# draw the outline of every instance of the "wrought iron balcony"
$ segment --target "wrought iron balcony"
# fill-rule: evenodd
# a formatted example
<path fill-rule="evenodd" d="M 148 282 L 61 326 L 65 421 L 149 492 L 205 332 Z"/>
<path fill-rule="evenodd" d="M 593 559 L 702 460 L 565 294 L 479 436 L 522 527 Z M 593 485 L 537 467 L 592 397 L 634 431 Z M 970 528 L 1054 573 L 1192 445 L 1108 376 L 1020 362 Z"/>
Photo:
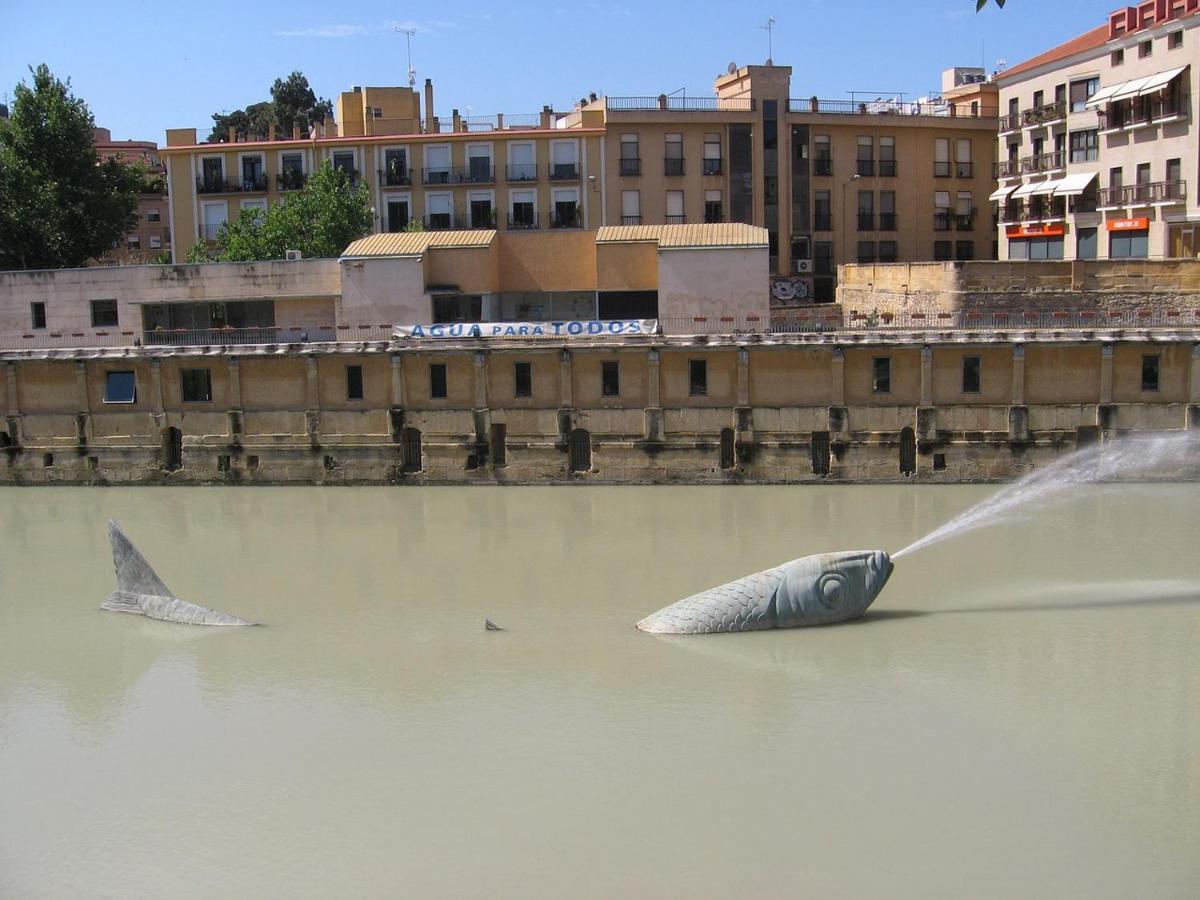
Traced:
<path fill-rule="evenodd" d="M 833 172 L 833 162 L 831 157 L 816 157 L 813 163 L 813 174 L 816 176 L 832 176 Z"/>
<path fill-rule="evenodd" d="M 1110 103 L 1100 113 L 1102 130 L 1109 131 L 1146 126 L 1188 115 L 1189 105 L 1187 98 L 1181 97 L 1155 98 L 1144 97 Z"/>
<path fill-rule="evenodd" d="M 666 224 L 686 224 L 686 215 L 666 215 L 665 218 Z"/>
<path fill-rule="evenodd" d="M 875 218 L 873 213 L 858 212 L 857 217 L 857 230 L 862 231 L 874 231 Z"/>
<path fill-rule="evenodd" d="M 476 164 L 471 166 L 461 167 L 447 167 L 425 168 L 422 173 L 422 184 L 427 185 L 474 184 L 489 184 L 495 182 L 495 168 L 490 165 Z"/>
<path fill-rule="evenodd" d="M 1147 206 L 1155 204 L 1171 204 L 1187 202 L 1186 180 L 1172 180 L 1104 188 L 1098 192 L 1098 206 L 1111 208 Z"/>
<path fill-rule="evenodd" d="M 619 174 L 623 176 L 639 176 L 641 173 L 641 162 L 640 158 L 623 158 L 619 159 Z"/>
<path fill-rule="evenodd" d="M 684 175 L 684 159 L 677 157 L 666 157 L 664 160 L 664 175 L 669 176 L 680 176 Z"/>
<path fill-rule="evenodd" d="M 554 212 L 551 217 L 550 228 L 577 228 L 581 227 L 581 222 L 579 212 L 577 208 L 571 208 L 569 209 L 561 209 Z"/>
<path fill-rule="evenodd" d="M 814 223 L 813 225 L 814 231 L 823 232 L 833 231 L 833 218 L 831 214 L 816 213 L 814 216 Z"/>
<path fill-rule="evenodd" d="M 707 176 L 710 175 L 721 175 L 723 171 L 723 159 L 719 158 L 703 158 L 703 174 Z"/>
<path fill-rule="evenodd" d="M 961 230 L 973 230 L 976 211 L 973 207 L 970 211 L 966 212 L 956 211 L 954 215 L 954 224 L 956 229 Z"/>
<path fill-rule="evenodd" d="M 531 210 L 522 211 L 515 208 L 508 216 L 507 222 L 509 230 L 534 230 L 538 228 L 538 216 L 536 212 Z"/>
<path fill-rule="evenodd" d="M 999 122 L 999 132 L 1010 132 L 1020 129 L 1022 118 L 1021 113 L 1018 111 L 1000 117 Z"/>
<path fill-rule="evenodd" d="M 934 177 L 949 178 L 951 174 L 951 163 L 947 160 L 934 160 Z"/>
<path fill-rule="evenodd" d="M 628 215 L 630 216 L 623 215 L 621 218 L 621 225 L 638 225 L 642 224 L 642 216 L 638 215 Z"/>
<path fill-rule="evenodd" d="M 280 191 L 299 190 L 304 188 L 307 176 L 304 172 L 295 170 L 286 170 L 276 174 L 276 188 Z"/>
<path fill-rule="evenodd" d="M 995 163 L 993 167 L 994 175 L 997 179 L 1018 177 L 1020 173 L 1020 161 L 1016 159 L 1010 159 Z"/>
<path fill-rule="evenodd" d="M 934 216 L 934 223 L 933 227 L 935 231 L 948 231 L 951 227 L 951 212 L 947 209 L 940 209 L 935 211 Z"/>
<path fill-rule="evenodd" d="M 378 170 L 379 183 L 381 187 L 387 187 L 410 186 L 412 182 L 412 176 L 411 171 L 405 168 L 391 168 L 387 169 Z"/>
<path fill-rule="evenodd" d="M 957 178 L 973 178 L 973 163 L 969 161 L 964 162 L 955 162 L 955 174 Z"/>
<path fill-rule="evenodd" d="M 869 177 L 874 175 L 875 168 L 873 159 L 857 159 L 857 175 L 864 177 Z"/>
<path fill-rule="evenodd" d="M 1020 162 L 1021 172 L 1027 174 L 1053 171 L 1063 169 L 1065 165 L 1065 151 L 1053 151 L 1052 152 L 1021 158 Z"/>
<path fill-rule="evenodd" d="M 880 231 L 896 231 L 897 223 L 896 213 L 879 213 L 879 225 L 878 227 Z"/>
<path fill-rule="evenodd" d="M 381 232 L 391 233 L 404 232 L 409 225 L 411 220 L 409 216 L 405 215 L 404 216 L 388 217 L 386 216 L 381 218 Z"/>
<path fill-rule="evenodd" d="M 467 226 L 464 219 L 455 216 L 449 213 L 439 213 L 437 214 L 429 214 L 424 217 L 423 222 L 425 229 L 433 231 L 450 230 L 457 230 L 466 228 Z"/>
<path fill-rule="evenodd" d="M 1029 128 L 1035 128 L 1051 123 L 1065 120 L 1067 107 L 1066 101 L 1064 100 L 1035 107 L 1024 111 L 1020 114 L 1022 127 Z"/>
<path fill-rule="evenodd" d="M 885 160 L 880 159 L 879 162 L 879 175 L 882 177 L 897 177 L 897 161 L 893 159 Z"/>
<path fill-rule="evenodd" d="M 340 173 L 345 176 L 350 186 L 357 186 L 360 174 L 358 170 L 351 167 L 339 167 L 335 166 L 333 170 L 336 173 Z"/>
<path fill-rule="evenodd" d="M 575 163 L 551 163 L 549 167 L 549 180 L 554 181 L 569 181 L 578 180 L 580 176 L 579 164 Z"/>
<path fill-rule="evenodd" d="M 237 179 L 209 176 L 196 176 L 196 190 L 198 194 L 256 192 L 265 192 L 267 188 L 267 176 L 262 174 Z"/>
<path fill-rule="evenodd" d="M 536 163 L 521 163 L 508 165 L 506 169 L 506 180 L 511 183 L 514 182 L 531 182 L 537 180 L 537 167 Z"/>

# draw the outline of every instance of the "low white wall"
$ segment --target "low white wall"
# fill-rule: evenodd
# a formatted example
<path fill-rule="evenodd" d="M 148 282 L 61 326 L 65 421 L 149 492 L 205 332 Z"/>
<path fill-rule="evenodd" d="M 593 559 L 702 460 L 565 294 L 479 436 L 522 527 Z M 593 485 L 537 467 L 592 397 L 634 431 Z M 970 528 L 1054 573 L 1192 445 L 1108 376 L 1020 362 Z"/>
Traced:
<path fill-rule="evenodd" d="M 765 322 L 769 314 L 769 263 L 767 247 L 760 248 L 662 249 L 658 255 L 658 278 L 659 318 L 666 320 L 704 316 L 712 318 L 727 316 L 743 319 L 749 316 L 759 316 Z"/>
<path fill-rule="evenodd" d="M 402 324 L 425 323 L 432 321 L 432 302 L 425 290 L 423 261 L 418 257 L 405 258 L 383 258 L 342 262 L 342 292 L 339 310 L 339 322 L 345 324 Z"/>

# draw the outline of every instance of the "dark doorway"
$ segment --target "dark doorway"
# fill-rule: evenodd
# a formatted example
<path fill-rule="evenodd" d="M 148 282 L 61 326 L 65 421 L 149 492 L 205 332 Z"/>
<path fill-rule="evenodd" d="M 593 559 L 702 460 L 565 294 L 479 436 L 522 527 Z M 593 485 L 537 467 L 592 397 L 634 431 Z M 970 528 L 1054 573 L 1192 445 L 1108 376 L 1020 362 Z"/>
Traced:
<path fill-rule="evenodd" d="M 831 466 L 831 454 L 830 433 L 826 431 L 812 432 L 811 441 L 812 470 L 815 475 L 825 476 L 829 474 Z"/>
<path fill-rule="evenodd" d="M 900 473 L 906 476 L 916 473 L 916 443 L 914 430 L 910 427 L 904 427 L 900 435 Z"/>
<path fill-rule="evenodd" d="M 401 444 L 403 467 L 405 472 L 418 472 L 422 470 L 422 436 L 420 430 L 410 427 L 403 430 Z"/>
<path fill-rule="evenodd" d="M 163 442 L 164 468 L 168 471 L 174 471 L 182 468 L 182 432 L 177 428 L 172 426 L 163 430 L 162 435 Z"/>
<path fill-rule="evenodd" d="M 501 468 L 507 466 L 506 453 L 506 424 L 500 423 L 493 423 L 490 430 L 491 444 L 491 457 L 496 468 Z"/>
<path fill-rule="evenodd" d="M 569 457 L 569 468 L 571 473 L 581 473 L 588 472 L 592 469 L 590 433 L 584 429 L 574 429 L 570 434 L 568 439 Z"/>
<path fill-rule="evenodd" d="M 736 462 L 735 445 L 735 434 L 733 428 L 726 428 L 721 431 L 720 442 L 720 467 L 723 469 L 730 469 L 734 468 Z"/>

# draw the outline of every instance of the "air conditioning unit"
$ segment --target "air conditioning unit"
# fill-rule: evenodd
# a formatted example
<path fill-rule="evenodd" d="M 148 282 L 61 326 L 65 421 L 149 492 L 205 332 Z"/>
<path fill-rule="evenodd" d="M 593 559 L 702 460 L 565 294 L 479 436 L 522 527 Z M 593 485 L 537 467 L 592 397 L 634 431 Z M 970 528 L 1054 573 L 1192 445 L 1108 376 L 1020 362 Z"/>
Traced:
<path fill-rule="evenodd" d="M 297 261 L 303 259 L 302 252 L 299 250 L 290 249 L 285 251 L 285 257 L 287 261 Z"/>
<path fill-rule="evenodd" d="M 806 259 L 793 260 L 793 266 L 795 274 L 807 274 L 811 273 L 813 264 L 812 260 Z"/>

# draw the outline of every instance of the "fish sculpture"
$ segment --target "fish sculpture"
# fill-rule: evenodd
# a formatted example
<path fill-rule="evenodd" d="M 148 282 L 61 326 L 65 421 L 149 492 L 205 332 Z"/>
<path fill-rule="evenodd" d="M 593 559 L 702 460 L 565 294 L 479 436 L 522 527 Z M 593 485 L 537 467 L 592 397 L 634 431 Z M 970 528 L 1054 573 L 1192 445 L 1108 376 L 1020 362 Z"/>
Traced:
<path fill-rule="evenodd" d="M 687 597 L 648 616 L 637 623 L 639 630 L 659 634 L 691 634 L 737 632 L 831 624 L 860 617 L 883 589 L 895 566 L 885 551 L 846 551 L 804 557 Z"/>
<path fill-rule="evenodd" d="M 101 603 L 101 609 L 143 615 L 153 619 L 184 624 L 219 626 L 247 626 L 257 624 L 232 615 L 207 608 L 178 598 L 174 595 L 114 521 L 110 519 L 108 528 L 118 588 Z"/>

